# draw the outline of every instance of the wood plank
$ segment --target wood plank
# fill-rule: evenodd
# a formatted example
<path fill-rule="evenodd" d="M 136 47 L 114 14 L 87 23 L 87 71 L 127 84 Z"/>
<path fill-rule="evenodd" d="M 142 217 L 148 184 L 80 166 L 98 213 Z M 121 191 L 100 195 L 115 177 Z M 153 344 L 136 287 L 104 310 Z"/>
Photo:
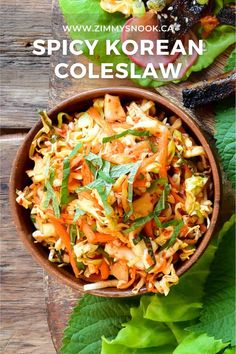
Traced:
<path fill-rule="evenodd" d="M 34 40 L 39 38 L 46 39 L 51 38 L 51 1 L 47 0 L 40 1 L 32 0 L 15 1 L 11 0 L 1 4 L 0 17 L 1 15 L 1 36 L 0 40 L 1 58 L 1 127 L 15 129 L 20 129 L 31 128 L 38 118 L 35 113 L 37 108 L 46 107 L 47 103 L 48 91 L 49 57 L 38 57 L 32 54 L 32 44 Z"/>
<path fill-rule="evenodd" d="M 14 135 L 12 134 L 1 137 L 0 142 L 0 166 L 2 173 L 0 183 L 1 217 L 0 215 L 1 233 L 0 247 L 1 251 L 1 319 L 1 353 L 8 354 L 44 353 L 51 354 L 55 353 L 48 330 L 43 288 L 43 271 L 32 259 L 19 239 L 14 226 L 9 208 L 8 197 L 8 185 L 11 165 L 19 145 L 23 142 L 24 135 L 20 134 Z"/>

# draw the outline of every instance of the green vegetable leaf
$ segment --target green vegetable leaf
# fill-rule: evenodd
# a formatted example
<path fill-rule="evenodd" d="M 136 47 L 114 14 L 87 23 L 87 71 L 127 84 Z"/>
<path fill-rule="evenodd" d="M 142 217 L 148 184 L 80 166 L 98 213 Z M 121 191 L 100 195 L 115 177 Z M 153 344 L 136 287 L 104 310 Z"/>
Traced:
<path fill-rule="evenodd" d="M 52 205 L 54 212 L 55 215 L 58 219 L 60 216 L 60 209 L 56 194 L 54 190 L 49 181 L 48 180 L 45 184 L 46 190 L 47 188 L 48 196 L 50 196 L 49 202 L 52 198 Z M 48 203 L 48 199 L 47 198 L 45 202 Z"/>
<path fill-rule="evenodd" d="M 225 233 L 219 246 L 211 266 L 211 272 L 206 282 L 205 291 L 205 296 L 203 300 L 203 307 L 200 318 L 200 322 L 196 325 L 189 328 L 192 330 L 205 332 L 209 335 L 226 342 L 230 341 L 232 345 L 236 345 L 235 324 L 235 243 L 235 225 L 236 217 L 235 215 L 230 220 L 230 222 L 225 225 L 222 231 L 223 233 L 225 228 Z"/>
<path fill-rule="evenodd" d="M 218 106 L 216 113 L 216 132 L 215 136 L 216 140 L 216 144 L 222 161 L 224 169 L 234 188 L 236 187 L 236 177 L 235 173 L 236 157 L 236 142 L 235 138 L 236 124 L 236 118 L 235 120 L 236 112 L 236 107 L 228 107 L 225 105 Z"/>
<path fill-rule="evenodd" d="M 149 131 L 141 131 L 129 129 L 122 132 L 123 133 L 118 134 L 103 138 L 102 142 L 105 143 L 110 142 L 114 140 L 118 139 L 127 135 L 142 136 L 149 136 L 151 135 Z"/>
<path fill-rule="evenodd" d="M 105 345 L 106 351 L 103 346 L 102 353 L 110 353 L 108 348 L 114 345 L 122 345 L 130 348 L 130 353 L 132 353 L 132 348 L 151 348 L 156 347 L 156 353 L 159 353 L 159 347 L 162 347 L 166 345 L 171 346 L 173 350 L 177 344 L 175 337 L 172 333 L 168 326 L 163 323 L 155 321 L 150 320 L 143 318 L 143 309 L 141 304 L 138 308 L 132 308 L 131 313 L 132 319 L 127 323 L 124 326 L 119 332 L 116 338 L 110 341 L 103 339 L 103 343 L 105 341 L 111 345 Z"/>
<path fill-rule="evenodd" d="M 141 164 L 141 162 L 136 162 L 138 163 L 134 163 L 133 167 L 130 172 L 128 178 L 128 194 L 127 198 L 129 206 L 129 210 L 127 214 L 125 216 L 125 221 L 132 215 L 133 211 L 133 203 L 132 205 L 133 199 L 133 185 L 135 177 L 139 168 Z"/>
<path fill-rule="evenodd" d="M 63 205 L 67 204 L 69 200 L 69 195 L 68 184 L 70 173 L 70 159 L 74 157 L 82 147 L 82 143 L 78 143 L 73 149 L 66 159 L 64 159 L 63 164 L 63 172 L 61 189 L 60 194 L 61 192 L 60 204 Z"/>
<path fill-rule="evenodd" d="M 227 61 L 227 63 L 224 69 L 225 69 L 226 72 L 229 71 L 233 70 L 236 66 L 236 48 L 234 48 L 234 49 L 231 53 Z"/>
<path fill-rule="evenodd" d="M 75 210 L 74 219 L 73 217 L 73 222 L 76 222 L 80 216 L 84 215 L 85 213 L 86 212 L 82 210 L 77 206 Z"/>
<path fill-rule="evenodd" d="M 128 233 L 142 226 L 154 218 L 156 218 L 160 213 L 160 212 L 166 208 L 166 203 L 170 188 L 168 184 L 166 184 L 159 200 L 153 212 L 146 216 L 135 219 L 131 227 L 125 230 L 124 233 Z"/>
<path fill-rule="evenodd" d="M 177 347 L 173 352 L 173 354 L 197 354 L 201 353 L 214 354 L 218 353 L 221 350 L 228 346 L 228 344 L 223 344 L 220 340 L 216 340 L 212 337 L 207 336 L 207 334 L 199 334 L 191 333 L 183 339 L 183 340 Z"/>
<path fill-rule="evenodd" d="M 68 157 L 64 159 L 63 164 L 63 175 L 62 179 L 61 192 L 60 190 L 61 196 L 60 201 L 61 205 L 64 205 L 68 203 L 69 197 L 68 183 L 70 174 L 70 161 Z"/>
<path fill-rule="evenodd" d="M 170 239 L 168 241 L 163 247 L 163 249 L 171 247 L 175 241 L 179 234 L 184 224 L 185 223 L 181 220 L 175 220 L 174 224 L 172 222 L 172 226 L 173 225 L 175 225 Z M 169 222 L 169 225 L 171 225 L 171 222 Z M 175 222 L 177 221 L 177 223 Z"/>
<path fill-rule="evenodd" d="M 77 234 L 77 232 L 76 225 L 72 224 L 73 225 L 70 225 L 69 233 L 72 246 L 73 245 L 74 245 L 76 240 Z"/>
<path fill-rule="evenodd" d="M 155 215 L 158 216 L 162 210 L 166 209 L 166 205 L 167 199 L 168 196 L 170 191 L 170 187 L 169 184 L 165 184 L 164 189 L 158 202 L 154 210 Z"/>
<path fill-rule="evenodd" d="M 84 157 L 84 158 L 93 174 L 95 177 L 96 179 L 98 171 L 102 168 L 103 164 L 103 159 L 99 156 L 95 154 L 90 152 L 87 156 Z"/>
<path fill-rule="evenodd" d="M 153 219 L 154 215 L 154 213 L 150 213 L 150 214 L 144 217 L 141 217 L 134 220 L 134 222 L 133 222 L 131 227 L 123 231 L 124 233 L 128 233 L 131 232 L 144 225 L 148 222 Z"/>
<path fill-rule="evenodd" d="M 105 334 L 109 340 L 114 337 L 120 329 L 122 324 L 130 319 L 130 306 L 137 304 L 137 299 L 114 299 L 97 297 L 85 294 L 74 309 L 69 321 L 68 326 L 65 330 L 63 340 L 63 344 L 61 350 L 61 354 L 95 354 L 100 353 L 101 347 L 101 336 Z"/>

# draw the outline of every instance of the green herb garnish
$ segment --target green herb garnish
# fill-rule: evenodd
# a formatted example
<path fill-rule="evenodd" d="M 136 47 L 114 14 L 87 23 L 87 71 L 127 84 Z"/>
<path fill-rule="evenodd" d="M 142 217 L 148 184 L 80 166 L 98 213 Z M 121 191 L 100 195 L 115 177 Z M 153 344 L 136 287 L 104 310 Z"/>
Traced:
<path fill-rule="evenodd" d="M 82 143 L 80 143 L 76 145 L 68 156 L 68 157 L 64 159 L 63 164 L 63 171 L 62 184 L 60 194 L 61 192 L 60 204 L 63 205 L 67 204 L 69 199 L 69 195 L 68 184 L 70 173 L 70 159 L 74 157 L 82 147 Z"/>
<path fill-rule="evenodd" d="M 151 135 L 149 131 L 140 131 L 129 129 L 127 130 L 126 130 L 121 133 L 107 137 L 103 138 L 102 142 L 105 143 L 110 142 L 114 140 L 118 139 L 127 135 L 142 136 L 149 136 Z"/>

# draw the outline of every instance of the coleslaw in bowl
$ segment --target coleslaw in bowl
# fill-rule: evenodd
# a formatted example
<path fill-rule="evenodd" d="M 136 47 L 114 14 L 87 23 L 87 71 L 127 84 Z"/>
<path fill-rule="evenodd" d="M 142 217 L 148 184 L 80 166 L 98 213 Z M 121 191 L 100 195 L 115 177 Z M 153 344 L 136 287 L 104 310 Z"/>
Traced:
<path fill-rule="evenodd" d="M 30 168 L 24 169 L 30 179 L 17 190 L 16 202 L 29 211 L 34 226 L 31 239 L 31 246 L 37 248 L 39 244 L 44 253 L 44 261 L 50 264 L 55 271 L 63 275 L 70 274 L 69 281 L 80 285 L 80 289 L 105 296 L 110 291 L 119 296 L 133 295 L 144 291 L 168 294 L 170 287 L 178 282 L 178 278 L 197 258 L 206 246 L 212 233 L 218 211 L 217 190 L 216 185 L 219 181 L 219 176 L 212 164 L 214 158 L 208 145 L 193 132 L 181 113 L 159 96 L 142 90 L 121 88 L 97 90 L 92 98 L 88 94 L 86 104 L 73 103 L 71 108 L 58 106 L 55 114 L 41 113 L 42 127 L 31 134 L 29 156 L 32 161 Z"/>

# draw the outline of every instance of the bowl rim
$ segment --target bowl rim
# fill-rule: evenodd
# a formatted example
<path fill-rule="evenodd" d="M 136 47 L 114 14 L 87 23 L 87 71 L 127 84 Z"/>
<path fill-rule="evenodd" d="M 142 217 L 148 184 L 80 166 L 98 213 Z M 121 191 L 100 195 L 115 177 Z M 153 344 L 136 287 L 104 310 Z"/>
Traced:
<path fill-rule="evenodd" d="M 213 211 L 211 215 L 211 220 L 209 228 L 203 237 L 200 244 L 190 259 L 184 262 L 177 270 L 177 275 L 180 276 L 193 266 L 193 265 L 200 257 L 204 252 L 216 228 L 220 208 L 221 192 L 221 178 L 219 166 L 213 151 L 204 134 L 196 121 L 180 108 L 161 95 L 140 88 L 124 87 L 118 87 L 92 89 L 75 95 L 64 100 L 48 111 L 48 116 L 53 119 L 61 111 L 67 111 L 70 106 L 77 103 L 91 100 L 109 94 L 119 95 L 125 97 L 134 99 L 144 98 L 152 100 L 157 104 L 161 105 L 174 113 L 182 119 L 184 123 L 198 140 L 205 150 L 207 154 L 212 171 L 213 185 L 214 190 Z M 83 284 L 79 283 L 82 279 L 77 279 L 71 274 L 56 266 L 43 257 L 33 242 L 27 238 L 25 232 L 21 229 L 22 222 L 18 214 L 16 201 L 15 184 L 17 176 L 18 159 L 24 151 L 25 146 L 28 141 L 32 140 L 35 134 L 41 126 L 40 120 L 35 123 L 26 136 L 18 149 L 17 153 L 12 165 L 9 183 L 9 198 L 11 210 L 17 233 L 25 246 L 36 261 L 41 266 L 51 275 L 56 277 L 60 282 L 80 292 L 85 293 L 83 289 Z M 123 290 L 114 288 L 107 288 L 105 289 L 99 289 L 85 292 L 95 295 L 106 297 L 129 297 L 137 295 L 132 293 L 130 289 Z M 141 289 L 138 295 L 149 292 L 145 289 Z"/>

